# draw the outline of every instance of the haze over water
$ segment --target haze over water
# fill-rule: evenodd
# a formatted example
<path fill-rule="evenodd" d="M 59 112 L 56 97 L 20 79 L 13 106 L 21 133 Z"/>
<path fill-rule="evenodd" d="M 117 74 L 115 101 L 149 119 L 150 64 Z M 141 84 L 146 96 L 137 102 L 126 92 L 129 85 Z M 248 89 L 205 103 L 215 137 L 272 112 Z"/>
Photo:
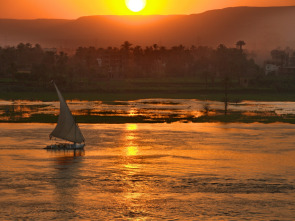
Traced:
<path fill-rule="evenodd" d="M 0 124 L 0 158 L 1 162 L 0 179 L 0 219 L 5 220 L 25 219 L 60 220 L 186 220 L 295 220 L 295 165 L 294 161 L 295 153 L 295 125 L 278 123 L 274 124 L 250 124 L 194 123 L 146 124 L 84 124 L 80 125 L 87 142 L 85 152 L 54 152 L 41 149 L 50 143 L 48 136 L 54 126 L 53 124 Z"/>

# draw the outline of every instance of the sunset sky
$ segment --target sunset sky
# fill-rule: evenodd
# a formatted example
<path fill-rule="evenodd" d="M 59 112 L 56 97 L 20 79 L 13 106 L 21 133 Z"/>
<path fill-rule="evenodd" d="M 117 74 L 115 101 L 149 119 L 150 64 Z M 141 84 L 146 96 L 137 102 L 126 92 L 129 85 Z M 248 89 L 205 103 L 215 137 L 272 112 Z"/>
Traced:
<path fill-rule="evenodd" d="M 82 16 L 93 15 L 115 15 L 138 14 L 160 14 L 164 15 L 171 14 L 193 14 L 203 12 L 208 10 L 239 6 L 282 6 L 295 5 L 295 0 L 147 0 L 147 5 L 142 11 L 135 13 L 131 11 L 126 7 L 125 0 L 0 0 L 0 17 L 3 18 L 29 19 L 44 18 L 57 18 L 74 19 Z"/>

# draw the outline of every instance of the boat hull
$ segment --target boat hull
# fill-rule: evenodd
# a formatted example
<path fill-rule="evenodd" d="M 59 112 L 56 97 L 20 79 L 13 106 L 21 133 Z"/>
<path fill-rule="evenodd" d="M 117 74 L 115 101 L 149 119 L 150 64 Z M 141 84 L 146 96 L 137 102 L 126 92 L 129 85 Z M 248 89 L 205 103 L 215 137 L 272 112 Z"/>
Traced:
<path fill-rule="evenodd" d="M 71 144 L 65 143 L 67 144 L 62 143 L 60 144 L 55 144 L 46 146 L 44 149 L 59 150 L 79 150 L 84 149 L 85 144 Z"/>

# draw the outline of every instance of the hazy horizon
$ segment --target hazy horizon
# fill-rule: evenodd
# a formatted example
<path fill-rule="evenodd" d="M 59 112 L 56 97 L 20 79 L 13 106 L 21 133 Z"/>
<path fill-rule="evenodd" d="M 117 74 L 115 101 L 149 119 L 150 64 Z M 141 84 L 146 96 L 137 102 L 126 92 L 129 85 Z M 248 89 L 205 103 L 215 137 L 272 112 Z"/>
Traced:
<path fill-rule="evenodd" d="M 208 12 L 215 11 L 223 10 L 233 8 L 280 8 L 295 7 L 295 2 L 294 5 L 273 6 L 233 6 L 221 8 L 211 9 L 199 12 L 188 14 L 182 13 L 184 14 L 179 13 L 179 14 L 133 14 L 98 14 L 82 15 L 77 17 L 69 18 L 54 17 L 50 18 L 23 18 L 11 18 L 1 17 L 0 15 L 0 20 L 69 20 L 69 21 L 73 20 L 77 20 L 81 18 L 88 17 L 101 17 L 99 16 L 106 17 L 148 17 L 167 16 L 187 16 L 203 14 Z"/>
<path fill-rule="evenodd" d="M 274 0 L 265 0 L 255 1 L 251 0 L 227 1 L 213 0 L 209 2 L 204 0 L 199 1 L 187 0 L 182 1 L 181 5 L 175 0 L 166 1 L 168 0 L 160 1 L 151 0 L 147 1 L 146 7 L 139 12 L 131 12 L 126 6 L 124 0 L 111 0 L 107 2 L 103 1 L 90 2 L 78 0 L 72 1 L 59 1 L 55 0 L 51 1 L 46 0 L 41 2 L 36 0 L 16 0 L 2 3 L 0 10 L 0 18 L 3 19 L 75 19 L 86 16 L 105 15 L 186 15 L 197 14 L 212 10 L 228 8 L 229 7 L 266 7 L 289 6 L 295 6 L 295 0 L 289 0 L 282 1 Z"/>
<path fill-rule="evenodd" d="M 134 45 L 149 46 L 155 44 L 168 47 L 181 44 L 188 47 L 192 45 L 205 45 L 215 47 L 220 44 L 224 44 L 232 48 L 238 40 L 244 40 L 246 43 L 246 49 L 255 50 L 257 55 L 262 55 L 264 59 L 269 56 L 270 50 L 280 47 L 295 47 L 294 37 L 295 33 L 289 26 L 288 21 L 295 19 L 295 6 L 291 7 L 266 7 L 262 8 L 252 7 L 239 7 L 210 11 L 204 13 L 192 15 L 161 15 L 151 15 L 147 17 L 134 17 L 134 19 L 129 17 L 104 16 L 95 16 L 91 17 L 87 16 L 73 20 L 32 20 L 28 21 L 20 20 L 1 20 L 0 27 L 1 32 L 0 37 L 0 43 L 2 46 L 15 45 L 21 42 L 34 44 L 38 43 L 45 47 L 51 47 L 75 49 L 79 46 L 93 46 L 97 47 L 120 46 L 122 42 L 127 40 Z"/>

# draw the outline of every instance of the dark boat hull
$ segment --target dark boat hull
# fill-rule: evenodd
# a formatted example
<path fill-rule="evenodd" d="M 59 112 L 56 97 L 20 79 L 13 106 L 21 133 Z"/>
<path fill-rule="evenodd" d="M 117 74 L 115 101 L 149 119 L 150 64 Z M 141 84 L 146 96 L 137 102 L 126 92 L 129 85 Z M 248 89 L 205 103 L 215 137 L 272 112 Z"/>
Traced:
<path fill-rule="evenodd" d="M 53 150 L 79 150 L 84 149 L 85 144 L 52 144 L 54 145 L 49 145 L 44 148 L 44 149 Z"/>

